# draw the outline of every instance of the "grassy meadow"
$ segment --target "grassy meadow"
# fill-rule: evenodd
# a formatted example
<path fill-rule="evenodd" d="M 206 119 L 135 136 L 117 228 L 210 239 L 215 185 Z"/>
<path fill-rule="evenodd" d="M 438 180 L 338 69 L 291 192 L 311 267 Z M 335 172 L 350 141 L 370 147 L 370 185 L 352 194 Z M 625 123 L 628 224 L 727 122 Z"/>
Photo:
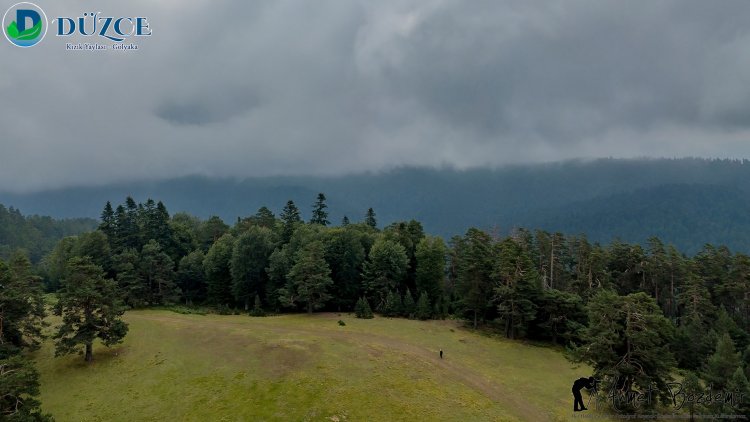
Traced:
<path fill-rule="evenodd" d="M 571 384 L 575 378 L 588 375 L 588 368 L 574 368 L 558 350 L 490 337 L 466 330 L 456 321 L 416 321 L 382 318 L 361 321 L 348 314 L 289 315 L 259 318 L 245 316 L 185 315 L 163 310 L 129 311 L 125 317 L 131 329 L 124 343 L 110 349 L 95 345 L 94 363 L 86 365 L 81 356 L 54 357 L 50 340 L 34 356 L 41 374 L 43 409 L 62 421 L 381 421 L 453 420 L 460 421 L 571 420 L 572 411 Z M 444 360 L 439 358 L 440 347 L 445 351 Z M 338 320 L 344 320 L 347 325 L 339 327 Z"/>

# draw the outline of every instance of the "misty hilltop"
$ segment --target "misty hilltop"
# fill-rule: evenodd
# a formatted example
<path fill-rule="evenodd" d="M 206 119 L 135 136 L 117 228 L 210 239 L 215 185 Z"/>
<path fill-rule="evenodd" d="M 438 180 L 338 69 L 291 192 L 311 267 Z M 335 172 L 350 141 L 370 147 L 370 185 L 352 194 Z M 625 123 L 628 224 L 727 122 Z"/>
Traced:
<path fill-rule="evenodd" d="M 204 218 L 217 214 L 231 224 L 239 217 L 251 215 L 263 205 L 278 213 L 289 198 L 297 203 L 306 218 L 318 192 L 324 192 L 328 198 L 331 219 L 336 225 L 346 215 L 352 222 L 363 219 L 367 208 L 373 207 L 381 226 L 400 220 L 419 219 L 427 231 L 447 237 L 463 233 L 472 226 L 503 233 L 522 227 L 574 234 L 585 233 L 592 241 L 609 242 L 616 238 L 631 242 L 644 242 L 649 236 L 657 236 L 688 253 L 695 253 L 706 243 L 725 244 L 735 250 L 750 251 L 750 160 L 648 159 L 640 160 L 602 159 L 486 169 L 463 170 L 420 168 L 403 168 L 385 172 L 332 177 L 270 177 L 239 180 L 195 177 L 90 187 L 76 187 L 27 193 L 0 193 L 0 203 L 15 207 L 27 214 L 49 215 L 56 218 L 97 217 L 106 201 L 118 203 L 129 195 L 140 201 L 149 197 L 164 201 L 171 213 L 186 212 Z"/>

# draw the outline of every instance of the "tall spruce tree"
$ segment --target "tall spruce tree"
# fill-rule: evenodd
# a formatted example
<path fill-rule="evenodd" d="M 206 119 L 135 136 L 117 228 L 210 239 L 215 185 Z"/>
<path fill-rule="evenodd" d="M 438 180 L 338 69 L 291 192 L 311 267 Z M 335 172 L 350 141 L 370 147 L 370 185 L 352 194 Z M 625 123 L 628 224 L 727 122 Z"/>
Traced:
<path fill-rule="evenodd" d="M 464 238 L 455 245 L 457 249 L 454 264 L 457 268 L 457 275 L 456 286 L 463 307 L 471 314 L 473 321 L 473 327 L 477 328 L 480 319 L 483 319 L 485 314 L 491 303 L 493 285 L 492 278 L 494 257 L 491 237 L 480 229 L 470 228 Z"/>
<path fill-rule="evenodd" d="M 365 221 L 364 221 L 366 225 L 372 228 L 377 228 L 377 224 L 376 215 L 373 209 L 374 208 L 368 208 L 365 218 Z"/>
<path fill-rule="evenodd" d="M 312 216 L 310 222 L 312 224 L 318 224 L 323 226 L 327 226 L 331 223 L 328 219 L 328 213 L 326 210 L 328 207 L 325 202 L 326 201 L 326 197 L 323 193 L 319 193 L 317 197 L 316 201 L 313 205 Z"/>
<path fill-rule="evenodd" d="M 283 224 L 282 231 L 282 243 L 288 243 L 298 225 L 302 222 L 301 215 L 298 208 L 292 200 L 289 200 L 283 209 L 280 218 Z"/>

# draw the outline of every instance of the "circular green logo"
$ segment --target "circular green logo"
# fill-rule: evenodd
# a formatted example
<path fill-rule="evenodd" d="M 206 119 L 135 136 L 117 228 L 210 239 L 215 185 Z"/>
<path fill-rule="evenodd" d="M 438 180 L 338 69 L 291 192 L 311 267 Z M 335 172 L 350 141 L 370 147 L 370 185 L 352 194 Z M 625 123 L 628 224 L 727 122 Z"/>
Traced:
<path fill-rule="evenodd" d="M 48 27 L 48 23 L 47 18 L 43 10 L 38 6 L 32 3 L 26 2 L 21 2 L 10 7 L 3 16 L 2 25 L 6 39 L 16 46 L 25 48 L 33 46 L 39 43 L 45 37 Z"/>

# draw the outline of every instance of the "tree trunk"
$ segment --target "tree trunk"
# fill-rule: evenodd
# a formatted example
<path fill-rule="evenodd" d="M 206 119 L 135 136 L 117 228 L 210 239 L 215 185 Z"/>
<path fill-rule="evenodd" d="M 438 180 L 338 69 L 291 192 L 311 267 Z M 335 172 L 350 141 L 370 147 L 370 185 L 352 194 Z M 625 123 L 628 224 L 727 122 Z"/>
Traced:
<path fill-rule="evenodd" d="M 86 343 L 85 357 L 85 361 L 87 362 L 91 362 L 93 359 L 92 343 Z"/>
<path fill-rule="evenodd" d="M 477 327 L 477 320 L 478 314 L 477 310 L 474 310 L 474 329 L 478 328 Z"/>
<path fill-rule="evenodd" d="M 309 315 L 312 315 L 313 311 L 313 309 L 312 302 L 309 302 L 308 305 L 307 310 Z"/>

